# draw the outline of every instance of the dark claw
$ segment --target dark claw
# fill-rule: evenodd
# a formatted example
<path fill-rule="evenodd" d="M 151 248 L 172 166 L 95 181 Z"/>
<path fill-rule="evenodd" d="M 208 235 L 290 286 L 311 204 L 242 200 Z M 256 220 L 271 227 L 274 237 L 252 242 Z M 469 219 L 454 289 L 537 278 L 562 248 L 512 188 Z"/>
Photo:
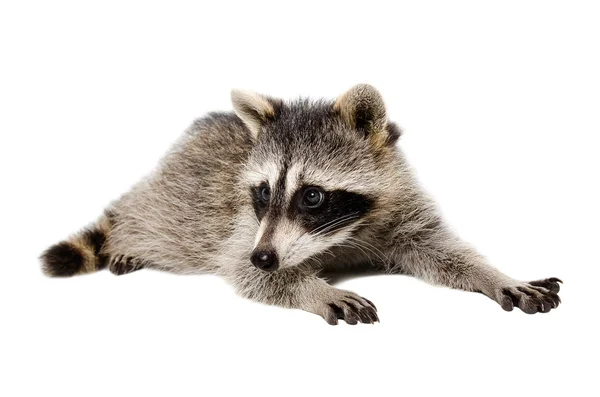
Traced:
<path fill-rule="evenodd" d="M 361 320 L 361 322 L 366 324 L 369 323 L 369 324 L 373 322 L 370 317 L 367 310 L 362 310 L 358 312 Z"/>
<path fill-rule="evenodd" d="M 334 303 L 328 303 L 328 305 L 331 310 L 327 310 L 323 315 L 325 319 L 329 324 L 333 325 L 337 324 L 340 319 L 345 321 L 348 325 L 354 325 L 358 323 L 372 324 L 380 321 L 376 313 L 376 309 L 372 303 L 366 299 L 354 296 L 351 294 L 344 294 L 339 301 L 334 301 Z"/>
<path fill-rule="evenodd" d="M 552 278 L 546 279 L 529 282 L 530 285 L 546 288 L 548 290 L 552 292 L 557 293 L 560 291 L 560 287 L 559 283 L 564 283 L 559 279 L 554 277 Z"/>
<path fill-rule="evenodd" d="M 374 323 L 375 322 L 380 322 L 380 321 L 377 314 L 375 310 L 373 309 L 374 310 L 370 310 L 369 313 Z"/>
<path fill-rule="evenodd" d="M 363 297 L 361 298 L 363 299 L 368 303 L 376 310 L 377 310 L 376 306 L 369 300 Z"/>
<path fill-rule="evenodd" d="M 538 312 L 543 313 L 547 313 L 551 308 L 551 304 L 547 302 L 542 300 L 538 305 Z"/>
<path fill-rule="evenodd" d="M 561 302 L 561 300 L 559 296 L 556 293 L 550 292 L 549 296 L 551 300 L 552 300 L 554 304 L 554 308 L 558 307 L 558 306 Z"/>
<path fill-rule="evenodd" d="M 368 321 L 372 324 L 379 321 L 376 311 L 373 308 L 369 307 L 367 308 L 365 308 L 365 312 L 368 317 L 370 321 Z"/>
<path fill-rule="evenodd" d="M 542 300 L 544 304 L 543 313 L 547 313 L 548 312 L 553 308 L 555 307 L 554 302 L 550 299 L 546 298 Z"/>
<path fill-rule="evenodd" d="M 359 304 L 361 303 L 350 297 L 349 298 L 353 301 L 351 302 L 347 300 L 342 300 L 345 304 L 349 306 L 353 312 L 357 315 L 362 323 L 370 323 L 370 320 L 366 314 L 365 314 L 363 309 L 361 309 L 361 306 L 357 306 L 354 302 L 355 302 Z"/>
<path fill-rule="evenodd" d="M 555 277 L 554 277 L 547 279 L 551 282 L 557 282 L 563 284 L 563 281 Z"/>

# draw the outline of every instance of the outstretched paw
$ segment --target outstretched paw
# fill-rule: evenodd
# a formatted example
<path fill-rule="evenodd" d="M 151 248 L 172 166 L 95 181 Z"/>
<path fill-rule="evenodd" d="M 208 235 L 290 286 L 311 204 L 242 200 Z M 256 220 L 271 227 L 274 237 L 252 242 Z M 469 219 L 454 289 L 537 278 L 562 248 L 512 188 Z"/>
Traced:
<path fill-rule="evenodd" d="M 526 282 L 501 288 L 497 295 L 497 299 L 503 309 L 507 311 L 512 311 L 514 307 L 517 307 L 526 313 L 530 314 L 539 313 L 546 313 L 555 308 L 562 302 L 557 294 L 560 289 L 561 280 L 557 278 L 550 278 L 548 279 Z"/>
<path fill-rule="evenodd" d="M 130 273 L 141 269 L 144 267 L 142 262 L 136 258 L 130 257 L 123 255 L 118 255 L 111 258 L 108 267 L 111 272 L 116 275 L 122 275 Z"/>
<path fill-rule="evenodd" d="M 322 316 L 329 324 L 334 325 L 338 324 L 339 319 L 344 320 L 347 324 L 354 325 L 359 322 L 372 324 L 379 321 L 377 314 L 377 310 L 374 304 L 369 300 L 349 291 L 338 290 L 339 294 L 325 302 L 322 312 Z"/>

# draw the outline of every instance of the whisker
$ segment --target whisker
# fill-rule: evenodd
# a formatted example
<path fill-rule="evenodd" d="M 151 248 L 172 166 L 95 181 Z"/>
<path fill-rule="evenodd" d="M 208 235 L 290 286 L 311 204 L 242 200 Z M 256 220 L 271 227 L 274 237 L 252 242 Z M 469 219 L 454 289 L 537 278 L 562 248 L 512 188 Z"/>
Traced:
<path fill-rule="evenodd" d="M 360 245 L 367 250 L 373 254 L 377 259 L 381 260 L 386 267 L 389 267 L 390 263 L 390 260 L 380 249 L 373 245 L 367 242 L 354 237 L 349 237 L 348 239 Z"/>
<path fill-rule="evenodd" d="M 350 222 L 360 217 L 356 214 L 351 214 L 353 215 L 349 215 L 339 218 L 334 222 L 330 222 L 326 227 L 322 228 L 317 232 L 315 233 L 310 233 L 315 236 L 319 236 L 327 233 L 345 223 Z"/>
<path fill-rule="evenodd" d="M 356 211 L 355 213 L 351 213 L 338 218 L 336 218 L 331 221 L 317 227 L 310 231 L 309 233 L 317 233 L 323 229 L 328 227 L 332 224 L 349 217 L 352 217 L 357 215 Z"/>
<path fill-rule="evenodd" d="M 300 251 L 305 248 L 308 244 L 314 242 L 310 239 L 306 239 L 300 241 L 304 236 L 309 235 L 313 238 L 325 235 L 334 229 L 359 218 L 360 216 L 358 212 L 354 212 L 332 220 L 311 230 L 312 231 L 305 232 L 290 244 L 287 251 L 280 262 L 284 263 L 294 256 Z M 326 253 L 334 257 L 336 256 L 329 250 L 327 249 L 322 251 L 322 253 Z M 311 255 L 310 257 L 304 259 L 302 261 L 315 260 L 314 255 Z M 322 265 L 322 260 L 317 260 L 318 264 Z M 370 257 L 367 253 L 363 251 L 366 257 Z"/>

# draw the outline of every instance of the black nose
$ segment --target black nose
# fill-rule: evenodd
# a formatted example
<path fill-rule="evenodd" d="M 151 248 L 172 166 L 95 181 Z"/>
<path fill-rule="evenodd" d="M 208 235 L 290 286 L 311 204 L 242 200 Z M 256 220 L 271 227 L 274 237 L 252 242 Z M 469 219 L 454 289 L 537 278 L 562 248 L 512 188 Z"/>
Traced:
<path fill-rule="evenodd" d="M 276 270 L 279 266 L 277 256 L 275 252 L 271 251 L 253 251 L 251 258 L 251 262 L 258 268 L 264 271 L 271 272 Z"/>

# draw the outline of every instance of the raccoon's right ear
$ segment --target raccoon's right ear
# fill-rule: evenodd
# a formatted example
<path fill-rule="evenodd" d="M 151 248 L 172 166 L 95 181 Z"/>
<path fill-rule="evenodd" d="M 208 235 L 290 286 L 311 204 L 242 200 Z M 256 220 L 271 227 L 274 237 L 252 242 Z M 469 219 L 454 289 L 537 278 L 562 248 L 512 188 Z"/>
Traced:
<path fill-rule="evenodd" d="M 231 98 L 235 113 L 244 122 L 251 132 L 255 140 L 258 136 L 261 128 L 267 121 L 275 119 L 277 110 L 281 103 L 280 100 L 261 95 L 255 92 L 236 90 L 231 90 Z"/>
<path fill-rule="evenodd" d="M 386 108 L 382 96 L 373 86 L 366 84 L 358 84 L 340 96 L 334 103 L 334 108 L 348 125 L 361 133 L 372 142 L 374 146 L 379 147 L 390 146 L 394 145 L 401 133 L 399 128 L 393 123 L 388 122 Z"/>

